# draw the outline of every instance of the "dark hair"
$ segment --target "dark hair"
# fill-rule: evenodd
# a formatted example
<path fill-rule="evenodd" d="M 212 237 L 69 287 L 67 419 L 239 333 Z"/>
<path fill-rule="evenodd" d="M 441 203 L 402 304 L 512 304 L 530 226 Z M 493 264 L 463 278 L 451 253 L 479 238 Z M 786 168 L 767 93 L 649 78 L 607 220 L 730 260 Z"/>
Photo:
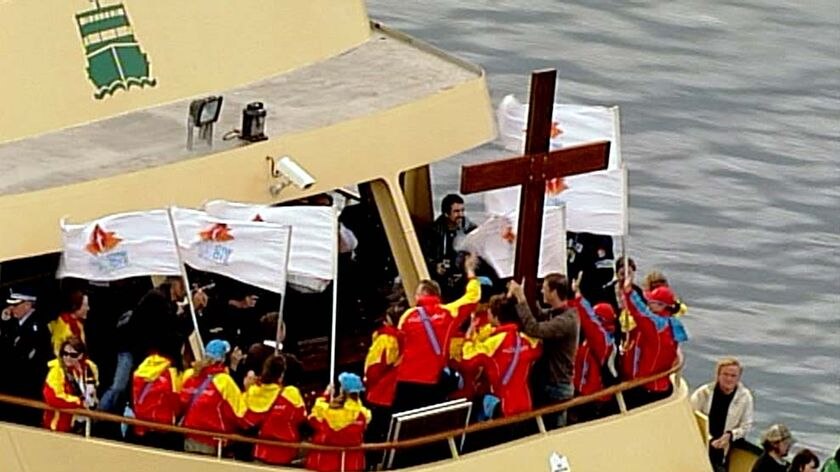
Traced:
<path fill-rule="evenodd" d="M 624 261 L 625 259 L 623 255 L 617 259 L 615 265 L 615 272 L 621 272 L 624 268 Z M 630 268 L 635 272 L 637 269 L 636 263 L 633 259 L 628 257 L 627 260 Z"/>
<path fill-rule="evenodd" d="M 73 290 L 69 292 L 65 296 L 63 311 L 71 313 L 79 310 L 82 306 L 84 302 L 86 295 L 83 291 L 79 290 Z"/>
<path fill-rule="evenodd" d="M 70 336 L 61 343 L 59 351 L 59 357 L 64 350 L 65 352 L 65 348 L 70 347 L 80 354 L 83 355 L 87 353 L 85 344 L 80 337 L 74 336 Z"/>
<path fill-rule="evenodd" d="M 279 316 L 279 312 L 270 312 L 260 317 L 259 322 L 261 332 L 267 334 L 271 334 L 272 338 L 276 335 L 278 326 Z"/>
<path fill-rule="evenodd" d="M 789 470 L 793 472 L 801 472 L 805 466 L 814 463 L 816 468 L 820 466 L 820 460 L 811 450 L 807 449 L 801 449 L 793 458 Z"/>
<path fill-rule="evenodd" d="M 443 199 L 441 203 L 441 210 L 443 214 L 449 214 L 453 205 L 456 204 L 464 204 L 464 200 L 460 195 L 454 194 L 447 194 Z"/>
<path fill-rule="evenodd" d="M 284 377 L 284 385 L 298 385 L 302 379 L 304 373 L 303 370 L 303 364 L 294 354 L 284 353 L 283 356 L 286 362 L 286 371 Z"/>
<path fill-rule="evenodd" d="M 418 287 L 421 293 L 426 295 L 441 296 L 441 289 L 439 284 L 435 281 L 427 279 L 422 279 L 419 283 Z"/>
<path fill-rule="evenodd" d="M 544 282 L 550 290 L 556 292 L 561 300 L 570 300 L 574 298 L 574 294 L 571 289 L 568 279 L 565 275 L 558 273 L 550 273 L 544 278 Z"/>
<path fill-rule="evenodd" d="M 282 354 L 272 354 L 263 364 L 263 366 L 260 379 L 263 384 L 268 384 L 279 383 L 283 378 L 286 368 L 286 360 Z"/>
<path fill-rule="evenodd" d="M 501 323 L 518 323 L 519 318 L 516 312 L 516 300 L 513 298 L 509 298 L 504 295 L 497 294 L 491 297 L 488 303 L 489 307 L 488 308 L 499 321 Z"/>

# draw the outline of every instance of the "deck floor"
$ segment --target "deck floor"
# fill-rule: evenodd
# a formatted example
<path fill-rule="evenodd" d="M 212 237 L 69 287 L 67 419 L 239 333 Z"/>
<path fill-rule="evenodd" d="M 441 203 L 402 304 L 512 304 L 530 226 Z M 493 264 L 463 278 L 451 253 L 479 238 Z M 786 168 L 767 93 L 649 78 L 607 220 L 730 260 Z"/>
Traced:
<path fill-rule="evenodd" d="M 322 127 L 363 116 L 431 95 L 478 76 L 477 70 L 467 68 L 375 28 L 368 42 L 335 57 L 234 89 L 209 92 L 224 95 L 222 114 L 216 126 L 213 149 L 197 140 L 193 152 L 186 149 L 186 118 L 191 98 L 41 135 L 33 138 L 0 144 L 0 162 L 4 162 L 5 178 L 0 180 L 0 195 L 22 193 L 112 176 L 228 150 L 245 144 L 238 140 L 222 141 L 222 134 L 240 127 L 242 110 L 247 102 L 262 101 L 268 111 L 266 134 L 271 137 Z"/>

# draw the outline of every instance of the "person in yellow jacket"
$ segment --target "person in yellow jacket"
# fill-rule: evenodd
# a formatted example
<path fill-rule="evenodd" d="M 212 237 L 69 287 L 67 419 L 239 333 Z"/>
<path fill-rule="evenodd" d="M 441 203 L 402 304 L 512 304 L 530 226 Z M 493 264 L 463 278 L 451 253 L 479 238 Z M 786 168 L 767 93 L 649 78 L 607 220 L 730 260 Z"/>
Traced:
<path fill-rule="evenodd" d="M 76 409 L 80 408 L 93 409 L 97 405 L 96 389 L 98 382 L 98 370 L 95 364 L 86 357 L 86 347 L 79 337 L 72 336 L 59 345 L 59 357 L 48 363 L 49 370 L 43 388 L 43 396 L 45 403 L 51 407 L 65 409 Z M 77 428 L 78 420 L 72 415 L 51 410 L 45 410 L 43 420 L 43 426 L 53 431 L 70 432 Z"/>
<path fill-rule="evenodd" d="M 52 335 L 51 339 L 54 353 L 58 355 L 61 346 L 64 341 L 72 336 L 78 337 L 84 344 L 86 340 L 84 328 L 84 323 L 87 318 L 89 307 L 88 296 L 83 292 L 79 290 L 74 290 L 68 294 L 65 300 L 63 309 L 58 318 L 48 324 Z"/>

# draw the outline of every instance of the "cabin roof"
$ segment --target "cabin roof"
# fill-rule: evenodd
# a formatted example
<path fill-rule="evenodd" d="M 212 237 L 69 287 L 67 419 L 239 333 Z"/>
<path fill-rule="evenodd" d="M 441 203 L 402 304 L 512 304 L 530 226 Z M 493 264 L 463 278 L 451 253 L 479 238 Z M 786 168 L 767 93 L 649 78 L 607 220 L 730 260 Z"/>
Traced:
<path fill-rule="evenodd" d="M 238 140 L 222 141 L 222 135 L 241 126 L 242 110 L 247 103 L 261 100 L 267 109 L 266 134 L 271 138 L 326 126 L 411 102 L 480 76 L 481 70 L 384 30 L 375 28 L 367 41 L 345 53 L 305 67 L 236 88 L 208 93 L 224 95 L 222 112 L 215 128 L 214 146 L 211 150 L 197 137 L 193 152 L 186 149 L 186 117 L 189 105 L 194 97 L 44 134 L 31 138 L 0 144 L 0 162 L 4 163 L 5 178 L 0 180 L 0 195 L 16 194 L 109 177 L 225 151 L 246 144 Z"/>

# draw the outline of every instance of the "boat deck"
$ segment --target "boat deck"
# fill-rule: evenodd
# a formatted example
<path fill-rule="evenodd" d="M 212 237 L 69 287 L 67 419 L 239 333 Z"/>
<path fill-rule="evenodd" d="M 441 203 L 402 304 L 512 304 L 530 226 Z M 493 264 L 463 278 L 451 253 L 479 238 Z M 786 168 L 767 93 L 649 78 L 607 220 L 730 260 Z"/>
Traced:
<path fill-rule="evenodd" d="M 482 72 L 474 67 L 375 25 L 370 39 L 357 47 L 335 57 L 234 89 L 208 92 L 225 96 L 221 116 L 215 127 L 214 148 L 209 148 L 197 136 L 193 152 L 186 149 L 186 117 L 189 104 L 194 97 L 17 141 L 0 144 L 0 162 L 4 162 L 5 178 L 0 181 L 0 195 L 11 195 L 109 177 L 225 151 L 248 144 L 237 139 L 226 141 L 221 139 L 226 132 L 240 128 L 242 110 L 247 103 L 260 100 L 267 108 L 266 133 L 270 138 L 327 126 L 398 106 L 436 93 L 480 76 Z"/>

